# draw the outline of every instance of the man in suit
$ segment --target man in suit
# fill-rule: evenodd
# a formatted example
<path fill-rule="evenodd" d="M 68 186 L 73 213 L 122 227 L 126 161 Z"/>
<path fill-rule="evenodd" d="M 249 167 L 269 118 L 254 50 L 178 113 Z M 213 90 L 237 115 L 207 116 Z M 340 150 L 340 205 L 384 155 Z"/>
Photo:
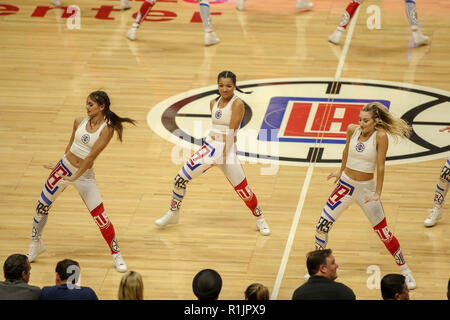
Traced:
<path fill-rule="evenodd" d="M 0 300 L 37 300 L 41 291 L 39 287 L 28 285 L 31 273 L 31 265 L 26 255 L 20 254 L 13 254 L 6 259 L 3 266 L 5 281 L 0 281 Z"/>
<path fill-rule="evenodd" d="M 293 295 L 292 300 L 355 300 L 356 297 L 352 289 L 341 283 L 336 282 L 338 265 L 336 262 L 331 249 L 311 251 L 307 255 L 307 268 L 310 276 L 307 282 L 295 290 Z"/>

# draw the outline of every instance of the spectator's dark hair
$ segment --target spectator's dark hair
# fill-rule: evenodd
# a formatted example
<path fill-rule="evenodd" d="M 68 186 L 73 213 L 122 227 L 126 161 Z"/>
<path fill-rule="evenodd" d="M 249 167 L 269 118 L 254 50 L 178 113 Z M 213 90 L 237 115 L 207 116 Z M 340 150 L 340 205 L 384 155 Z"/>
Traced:
<path fill-rule="evenodd" d="M 77 275 L 77 269 L 75 268 L 78 268 L 78 273 L 80 269 L 78 262 L 70 259 L 64 259 L 66 260 L 59 261 L 56 266 L 55 271 L 59 276 L 61 280 L 65 281 L 66 280 L 75 273 L 78 277 L 79 275 L 80 274 Z M 70 269 L 71 266 L 76 266 L 71 268 Z M 77 282 L 76 280 L 75 283 Z"/>
<path fill-rule="evenodd" d="M 326 266 L 327 264 L 326 258 L 330 256 L 332 254 L 332 250 L 330 249 L 324 249 L 322 250 L 318 250 L 312 251 L 307 254 L 307 258 L 306 262 L 307 268 L 309 275 L 313 276 L 314 275 L 320 270 L 320 265 Z"/>
<path fill-rule="evenodd" d="M 26 255 L 20 254 L 11 254 L 5 261 L 3 266 L 4 276 L 6 280 L 20 280 L 24 271 L 27 273 L 30 271 L 30 267 L 28 264 L 28 259 Z"/>
<path fill-rule="evenodd" d="M 123 122 L 127 122 L 135 125 L 135 120 L 128 118 L 123 118 L 119 116 L 110 109 L 110 104 L 111 106 L 110 100 L 106 92 L 102 91 L 95 91 L 90 93 L 89 97 L 96 102 L 99 106 L 104 105 L 105 106 L 104 111 L 104 115 L 109 126 L 113 128 L 118 134 L 118 139 L 122 142 L 123 125 L 122 124 Z"/>
<path fill-rule="evenodd" d="M 214 270 L 210 269 L 204 269 L 197 273 L 198 274 L 194 277 L 192 285 L 195 296 L 200 300 L 217 300 L 219 296 L 222 286 L 222 280 L 218 272 Z"/>
<path fill-rule="evenodd" d="M 269 300 L 269 292 L 268 288 L 263 285 L 259 283 L 254 283 L 250 285 L 249 285 L 245 292 L 245 298 L 248 300 Z"/>
<path fill-rule="evenodd" d="M 382 278 L 380 286 L 381 288 L 381 292 L 383 300 L 390 300 L 395 299 L 395 294 L 400 294 L 403 292 L 405 283 L 405 278 L 403 275 L 399 274 L 387 274 Z"/>

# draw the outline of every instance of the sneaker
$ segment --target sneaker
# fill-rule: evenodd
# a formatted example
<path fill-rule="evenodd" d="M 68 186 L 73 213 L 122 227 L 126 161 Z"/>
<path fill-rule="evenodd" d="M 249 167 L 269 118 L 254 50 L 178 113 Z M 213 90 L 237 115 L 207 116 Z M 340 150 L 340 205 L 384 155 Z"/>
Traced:
<path fill-rule="evenodd" d="M 123 273 L 127 271 L 127 267 L 120 252 L 119 253 L 113 254 L 112 253 L 113 261 L 113 262 L 117 271 Z"/>
<path fill-rule="evenodd" d="M 205 32 L 204 43 L 205 46 L 210 46 L 216 44 L 220 42 L 220 40 L 213 31 L 209 32 Z"/>
<path fill-rule="evenodd" d="M 164 227 L 171 224 L 177 224 L 180 216 L 179 211 L 173 211 L 169 210 L 164 216 L 159 219 L 158 218 L 155 222 L 156 225 L 160 227 Z"/>
<path fill-rule="evenodd" d="M 51 3 L 56 6 L 61 6 L 62 2 L 61 4 L 61 0 L 51 0 Z"/>
<path fill-rule="evenodd" d="M 416 283 L 414 278 L 410 269 L 409 268 L 403 271 L 402 270 L 402 274 L 405 278 L 405 281 L 408 289 L 410 290 L 414 290 L 416 287 Z"/>
<path fill-rule="evenodd" d="M 429 209 L 430 215 L 425 219 L 424 224 L 427 227 L 431 227 L 435 225 L 437 221 L 441 219 L 442 217 L 442 208 L 439 208 L 435 206 L 431 209 Z"/>
<path fill-rule="evenodd" d="M 41 254 L 46 250 L 43 242 L 40 238 L 36 240 L 31 240 L 28 253 L 27 254 L 28 259 L 30 263 L 32 262 Z"/>
<path fill-rule="evenodd" d="M 244 9 L 245 4 L 245 0 L 237 0 L 236 5 L 236 9 L 240 11 L 243 11 Z"/>
<path fill-rule="evenodd" d="M 422 34 L 421 30 L 419 29 L 415 30 L 413 30 L 412 34 L 414 43 L 418 46 L 424 45 L 428 44 L 429 40 L 429 37 Z"/>
<path fill-rule="evenodd" d="M 261 217 L 256 219 L 256 224 L 258 231 L 259 229 L 260 234 L 266 236 L 270 235 L 270 230 L 268 225 L 264 218 L 265 217 Z"/>
<path fill-rule="evenodd" d="M 314 4 L 310 2 L 307 0 L 297 0 L 296 4 L 296 8 L 299 9 L 309 9 L 313 8 Z"/>
<path fill-rule="evenodd" d="M 137 29 L 139 28 L 131 27 L 128 31 L 126 35 L 127 38 L 132 41 L 136 40 Z"/>
<path fill-rule="evenodd" d="M 340 41 L 340 39 L 342 35 L 342 31 L 338 29 L 337 29 L 329 36 L 328 41 L 336 45 L 338 45 Z"/>
<path fill-rule="evenodd" d="M 128 1 L 130 0 L 120 0 L 121 6 L 121 7 L 123 10 L 127 10 L 131 8 L 132 7 L 130 2 Z"/>

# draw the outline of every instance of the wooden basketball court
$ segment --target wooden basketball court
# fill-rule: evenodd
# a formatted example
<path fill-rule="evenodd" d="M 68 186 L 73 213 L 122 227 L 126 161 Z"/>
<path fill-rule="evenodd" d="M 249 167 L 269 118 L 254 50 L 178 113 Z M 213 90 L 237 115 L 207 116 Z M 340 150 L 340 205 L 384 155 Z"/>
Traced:
<path fill-rule="evenodd" d="M 450 6 L 439 0 L 417 1 L 418 13 L 423 32 L 431 38 L 431 45 L 413 48 L 403 1 L 366 1 L 360 8 L 348 51 L 343 53 L 345 35 L 340 46 L 330 44 L 327 39 L 340 20 L 348 0 L 316 0 L 312 11 L 295 10 L 295 0 L 247 0 L 245 12 L 236 11 L 234 0 L 211 4 L 213 25 L 221 43 L 211 47 L 203 47 L 203 27 L 196 19 L 197 3 L 182 0 L 158 1 L 152 20 L 164 15 L 169 21 L 146 21 L 141 27 L 136 41 L 130 42 L 125 35 L 141 2 L 132 0 L 132 10 L 105 12 L 107 5 L 119 9 L 119 1 L 62 0 L 64 5 L 77 4 L 81 10 L 81 29 L 69 29 L 60 9 L 47 10 L 39 7 L 52 7 L 48 1 L 6 0 L 0 4 L 0 217 L 0 264 L 12 253 L 27 253 L 36 202 L 49 172 L 41 166 L 49 162 L 56 163 L 62 156 L 70 137 L 74 118 L 85 115 L 85 99 L 92 90 L 105 90 L 111 98 L 113 112 L 138 120 L 137 127 L 126 126 L 122 145 L 115 137 L 95 162 L 96 178 L 108 216 L 114 225 L 121 250 L 129 269 L 143 274 L 145 299 L 194 299 L 191 280 L 200 269 L 211 268 L 221 273 L 223 284 L 220 299 L 243 299 L 247 285 L 258 281 L 269 287 L 273 299 L 290 299 L 294 290 L 304 282 L 306 253 L 314 248 L 315 225 L 334 184 L 325 178 L 335 168 L 318 166 L 281 166 L 275 175 L 260 175 L 263 164 L 245 164 L 244 168 L 250 186 L 257 195 L 272 232 L 269 237 L 262 237 L 256 229 L 253 217 L 219 170 L 213 168 L 189 184 L 179 225 L 158 229 L 153 222 L 168 210 L 174 177 L 181 166 L 172 162 L 171 153 L 174 144 L 163 139 L 147 126 L 147 114 L 157 103 L 182 92 L 215 84 L 218 72 L 232 70 L 240 81 L 257 79 L 335 77 L 342 54 L 346 54 L 340 77 L 392 81 L 449 90 Z M 431 207 L 438 175 L 448 155 L 436 159 L 387 166 L 382 198 L 389 226 L 400 242 L 406 260 L 416 279 L 417 289 L 410 292 L 411 299 L 445 299 L 450 271 L 450 213 L 447 205 L 442 219 L 434 228 L 424 228 L 423 221 Z M 81 267 L 81 285 L 94 288 L 100 299 L 117 299 L 118 286 L 122 275 L 115 270 L 108 248 L 75 188 L 68 188 L 53 205 L 43 236 L 47 251 L 32 264 L 30 284 L 41 286 L 54 285 L 56 262 L 66 258 L 77 260 Z M 399 272 L 394 260 L 373 230 L 361 209 L 354 204 L 333 226 L 328 243 L 339 265 L 337 280 L 352 288 L 358 299 L 381 299 L 380 290 L 368 285 L 378 267 L 382 275 Z M 439 133 L 438 129 L 450 121 L 449 101 L 437 124 L 428 124 L 425 132 L 449 140 L 450 133 Z M 366 10 L 369 5 L 380 6 L 382 29 L 368 30 L 366 22 L 369 16 Z M 299 209 L 302 193 L 306 198 Z"/>

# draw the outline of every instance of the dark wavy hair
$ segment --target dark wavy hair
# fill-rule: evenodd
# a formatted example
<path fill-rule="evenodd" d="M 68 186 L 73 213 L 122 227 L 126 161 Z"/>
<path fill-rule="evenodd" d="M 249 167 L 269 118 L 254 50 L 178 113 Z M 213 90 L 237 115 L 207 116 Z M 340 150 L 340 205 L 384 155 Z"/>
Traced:
<path fill-rule="evenodd" d="M 136 126 L 136 121 L 132 119 L 128 118 L 123 118 L 117 115 L 117 114 L 110 110 L 110 104 L 111 106 L 110 100 L 106 92 L 98 90 L 100 91 L 95 91 L 91 93 L 88 97 L 94 101 L 99 105 L 104 105 L 105 107 L 104 111 L 104 115 L 109 126 L 113 128 L 118 134 L 118 139 L 122 142 L 123 125 L 121 124 L 124 122 L 130 123 Z"/>
<path fill-rule="evenodd" d="M 11 254 L 5 261 L 3 267 L 4 275 L 5 279 L 10 280 L 20 280 L 23 272 L 27 273 L 31 270 L 27 262 L 28 260 L 27 256 L 26 256 L 22 254 Z"/>

